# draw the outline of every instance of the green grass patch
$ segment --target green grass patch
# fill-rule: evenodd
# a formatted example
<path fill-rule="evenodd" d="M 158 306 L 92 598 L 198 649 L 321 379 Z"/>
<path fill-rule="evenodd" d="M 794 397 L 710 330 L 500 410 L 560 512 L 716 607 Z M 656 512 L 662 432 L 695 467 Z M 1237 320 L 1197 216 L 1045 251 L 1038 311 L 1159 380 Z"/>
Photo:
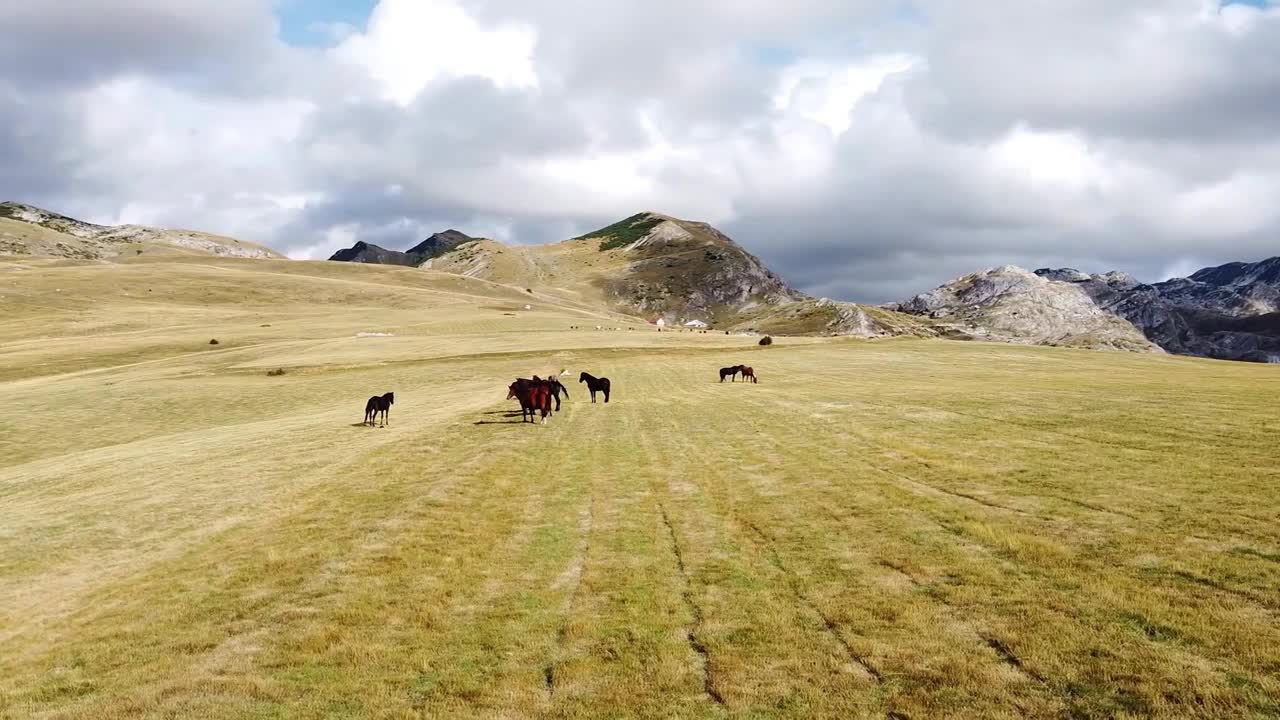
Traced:
<path fill-rule="evenodd" d="M 603 239 L 599 248 L 602 252 L 624 247 L 640 240 L 664 220 L 649 213 L 639 213 L 625 219 L 595 231 L 583 235 L 574 239 Z"/>

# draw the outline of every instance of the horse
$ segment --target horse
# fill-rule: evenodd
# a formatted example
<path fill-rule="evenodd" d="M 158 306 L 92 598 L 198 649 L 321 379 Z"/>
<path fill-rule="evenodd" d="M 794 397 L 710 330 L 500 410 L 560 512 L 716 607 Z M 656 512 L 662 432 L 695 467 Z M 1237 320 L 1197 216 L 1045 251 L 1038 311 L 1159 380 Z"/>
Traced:
<path fill-rule="evenodd" d="M 566 400 L 570 397 L 566 387 L 560 382 L 558 374 L 554 374 L 544 379 L 534 375 L 531 379 L 517 378 L 516 383 L 526 384 L 529 383 L 546 383 L 553 399 L 555 402 L 555 408 L 554 412 L 560 412 L 561 406 L 560 393 L 563 392 Z"/>
<path fill-rule="evenodd" d="M 597 392 L 602 392 L 604 396 L 604 402 L 608 404 L 610 394 L 611 384 L 609 378 L 597 378 L 583 371 L 580 375 L 580 383 L 586 383 L 591 394 L 592 402 L 596 403 L 596 396 Z"/>
<path fill-rule="evenodd" d="M 527 416 L 530 422 L 535 422 L 535 413 L 541 412 L 542 424 L 546 425 L 547 417 L 551 412 L 550 400 L 551 396 L 549 385 L 546 381 L 536 380 L 518 380 L 510 385 L 507 399 L 515 398 L 520 402 L 522 413 L 522 424 Z"/>
<path fill-rule="evenodd" d="M 733 367 L 722 368 L 719 370 L 720 382 L 722 383 L 726 377 L 732 377 L 735 383 L 737 374 L 743 370 L 743 365 L 731 366 Z"/>
<path fill-rule="evenodd" d="M 561 404 L 560 397 L 560 393 L 563 392 L 566 400 L 570 399 L 567 387 L 562 384 L 557 376 L 553 376 L 544 381 L 548 383 L 548 385 L 551 396 L 555 402 L 555 412 L 560 412 Z"/>
<path fill-rule="evenodd" d="M 370 397 L 366 404 L 365 413 L 365 423 L 369 424 L 371 427 L 375 424 L 378 414 L 382 413 L 384 426 L 389 425 L 389 408 L 394 402 L 394 393 L 389 392 L 381 396 Z"/>
<path fill-rule="evenodd" d="M 746 366 L 741 366 L 741 372 L 745 382 L 749 377 L 752 383 L 759 383 L 755 375 L 752 367 Z"/>

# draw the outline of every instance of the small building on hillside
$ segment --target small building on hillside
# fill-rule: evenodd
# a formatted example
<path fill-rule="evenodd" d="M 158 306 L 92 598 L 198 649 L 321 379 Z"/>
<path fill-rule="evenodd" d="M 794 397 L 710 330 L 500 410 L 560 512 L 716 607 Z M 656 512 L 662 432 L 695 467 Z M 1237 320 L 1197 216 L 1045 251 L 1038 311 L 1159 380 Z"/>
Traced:
<path fill-rule="evenodd" d="M 658 318 L 654 323 L 657 327 L 660 332 L 666 327 L 666 321 L 662 318 Z"/>

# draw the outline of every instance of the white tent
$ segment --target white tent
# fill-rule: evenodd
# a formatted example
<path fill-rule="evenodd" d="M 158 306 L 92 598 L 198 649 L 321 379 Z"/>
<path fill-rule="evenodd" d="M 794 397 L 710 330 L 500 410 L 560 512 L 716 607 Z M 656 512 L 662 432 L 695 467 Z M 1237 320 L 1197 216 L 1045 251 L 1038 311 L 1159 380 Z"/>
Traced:
<path fill-rule="evenodd" d="M 707 323 L 703 321 L 695 319 L 685 323 L 685 327 L 700 328 L 704 328 L 709 327 Z"/>
<path fill-rule="evenodd" d="M 655 323 L 658 328 L 664 328 L 666 325 L 665 319 L 661 318 L 658 318 Z"/>

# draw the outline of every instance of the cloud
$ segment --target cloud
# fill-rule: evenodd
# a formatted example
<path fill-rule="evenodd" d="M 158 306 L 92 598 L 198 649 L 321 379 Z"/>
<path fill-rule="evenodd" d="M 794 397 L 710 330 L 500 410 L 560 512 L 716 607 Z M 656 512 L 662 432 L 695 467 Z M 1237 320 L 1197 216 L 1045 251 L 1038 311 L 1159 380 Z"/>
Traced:
<path fill-rule="evenodd" d="M 400 249 L 445 226 L 522 243 L 554 241 L 647 208 L 716 223 L 805 291 L 865 301 L 896 300 L 988 264 L 1074 265 L 1086 270 L 1125 269 L 1149 280 L 1199 264 L 1274 255 L 1280 220 L 1273 198 L 1280 192 L 1280 7 L 1182 0 L 973 3 L 956 0 L 827 0 L 708 2 L 601 0 L 588 12 L 570 4 L 485 0 L 381 0 L 363 24 L 335 18 L 329 47 L 289 47 L 269 0 L 130 0 L 114 3 L 67 0 L 56 8 L 21 2 L 0 8 L 0 194 L 95 219 L 196 227 L 272 244 L 298 257 L 323 257 L 357 238 Z"/>
<path fill-rule="evenodd" d="M 536 87 L 538 82 L 531 60 L 536 34 L 532 28 L 518 24 L 485 29 L 462 8 L 450 0 L 382 0 L 370 17 L 367 30 L 347 36 L 331 53 L 339 61 L 361 66 L 380 88 L 383 95 L 401 105 L 408 105 L 436 78 L 477 77 L 486 79 L 499 88 Z"/>

